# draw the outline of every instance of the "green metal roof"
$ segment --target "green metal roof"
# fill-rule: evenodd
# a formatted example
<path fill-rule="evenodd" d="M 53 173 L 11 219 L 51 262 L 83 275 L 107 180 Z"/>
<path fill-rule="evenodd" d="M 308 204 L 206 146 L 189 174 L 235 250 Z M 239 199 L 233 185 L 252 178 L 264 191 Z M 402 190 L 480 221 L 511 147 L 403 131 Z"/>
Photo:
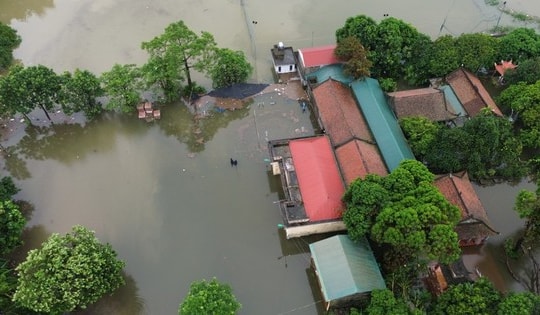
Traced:
<path fill-rule="evenodd" d="M 353 81 L 353 78 L 344 74 L 343 69 L 343 64 L 333 64 L 335 65 L 330 65 L 322 67 L 314 72 L 309 73 L 306 77 L 307 80 L 310 80 L 316 77 L 316 81 L 318 84 L 322 83 L 331 78 L 335 80 L 343 83 L 348 85 L 349 83 Z"/>
<path fill-rule="evenodd" d="M 367 240 L 363 239 L 361 242 L 355 243 L 346 235 L 338 235 L 313 243 L 309 245 L 314 264 L 317 271 L 324 299 L 328 302 L 355 294 L 360 293 L 368 293 L 375 289 L 383 289 L 386 287 L 378 265 Z"/>
<path fill-rule="evenodd" d="M 403 159 L 416 159 L 407 143 L 396 118 L 389 106 L 377 80 L 370 78 L 364 78 L 366 79 L 353 81 L 350 86 L 371 130 L 387 166 L 390 171 L 394 170 Z"/>
<path fill-rule="evenodd" d="M 446 99 L 458 115 L 459 116 L 465 116 L 468 114 L 467 113 L 451 87 L 452 86 L 446 85 L 444 85 L 439 88 L 443 91 Z"/>

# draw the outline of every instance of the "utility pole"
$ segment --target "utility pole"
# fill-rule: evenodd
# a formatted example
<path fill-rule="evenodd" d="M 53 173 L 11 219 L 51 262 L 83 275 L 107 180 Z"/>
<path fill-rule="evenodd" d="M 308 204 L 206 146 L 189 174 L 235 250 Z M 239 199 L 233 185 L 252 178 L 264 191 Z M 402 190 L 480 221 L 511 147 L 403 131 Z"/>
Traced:
<path fill-rule="evenodd" d="M 495 29 L 495 33 L 496 32 L 498 31 L 499 23 L 501 19 L 502 15 L 504 12 L 505 6 L 507 2 L 505 0 L 503 3 L 503 7 L 499 10 L 501 11 L 498 19 L 497 22 Z"/>

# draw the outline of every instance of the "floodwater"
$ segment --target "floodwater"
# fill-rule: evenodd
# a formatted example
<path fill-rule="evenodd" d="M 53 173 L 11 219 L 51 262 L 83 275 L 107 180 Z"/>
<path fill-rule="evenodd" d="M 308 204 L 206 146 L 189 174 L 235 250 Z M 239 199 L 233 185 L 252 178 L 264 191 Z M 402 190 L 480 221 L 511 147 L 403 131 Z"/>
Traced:
<path fill-rule="evenodd" d="M 243 307 L 240 314 L 313 314 L 319 312 L 320 300 L 309 266 L 307 243 L 314 239 L 286 241 L 277 226 L 281 221 L 276 203 L 280 198 L 279 180 L 267 173 L 265 140 L 313 134 L 309 113 L 302 113 L 297 101 L 284 98 L 276 93 L 257 97 L 246 109 L 214 114 L 208 119 L 194 121 L 186 108 L 177 104 L 163 108 L 161 122 L 147 123 L 129 115 L 108 115 L 85 126 L 56 124 L 49 128 L 29 129 L 3 145 L 13 145 L 5 164 L 23 190 L 17 197 L 30 201 L 35 207 L 26 235 L 25 249 L 36 248 L 51 232 L 66 233 L 74 224 L 82 224 L 96 231 L 98 237 L 112 245 L 126 263 L 126 286 L 88 311 L 89 314 L 175 314 L 192 281 L 213 277 L 230 284 Z M 251 81 L 266 83 L 272 80 L 269 48 L 280 41 L 297 48 L 334 43 L 334 31 L 351 15 L 364 14 L 380 19 L 385 14 L 406 20 L 430 36 L 485 31 L 495 26 L 515 23 L 511 18 L 484 4 L 484 0 L 422 1 L 323 1 L 166 0 L 128 1 L 124 0 L 0 1 L 0 20 L 16 28 L 24 41 L 14 55 L 26 65 L 43 64 L 59 72 L 81 68 L 100 74 L 116 64 L 142 64 L 146 57 L 139 45 L 161 33 L 169 23 L 182 20 L 194 31 L 207 31 L 214 35 L 219 46 L 244 51 L 256 69 Z M 496 228 L 510 233 L 521 223 L 511 209 L 517 188 L 498 185 L 478 190 Z M 540 1 L 507 1 L 507 6 L 540 17 Z M 478 268 L 487 274 L 497 272 L 485 264 L 487 256 L 478 254 Z M 195 76 L 198 82 L 208 87 L 210 82 L 202 76 Z M 238 167 L 230 167 L 230 157 L 238 159 Z"/>

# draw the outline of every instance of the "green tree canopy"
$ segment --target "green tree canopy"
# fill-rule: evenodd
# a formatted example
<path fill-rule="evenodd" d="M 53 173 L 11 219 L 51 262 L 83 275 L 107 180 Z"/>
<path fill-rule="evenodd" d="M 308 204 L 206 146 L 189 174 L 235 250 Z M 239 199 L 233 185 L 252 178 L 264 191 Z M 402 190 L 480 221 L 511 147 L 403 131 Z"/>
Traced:
<path fill-rule="evenodd" d="M 241 308 L 241 304 L 236 299 L 229 285 L 220 283 L 215 278 L 209 282 L 205 280 L 192 282 L 189 292 L 185 299 L 181 304 L 179 308 L 179 315 L 200 315 L 204 314 L 227 315 L 234 315 Z"/>
<path fill-rule="evenodd" d="M 519 136 L 522 142 L 525 147 L 535 149 L 540 148 L 540 80 L 533 84 L 527 84 L 523 82 L 511 85 L 500 94 L 498 100 L 502 107 L 503 106 L 509 108 L 517 115 L 517 119 L 521 126 L 519 130 Z"/>
<path fill-rule="evenodd" d="M 213 36 L 209 33 L 204 31 L 199 35 L 187 27 L 183 21 L 178 21 L 167 26 L 164 33 L 147 42 L 142 43 L 142 49 L 146 50 L 150 56 L 147 64 L 143 67 L 144 77 L 149 84 L 157 84 L 162 88 L 165 95 L 168 100 L 177 99 L 181 84 L 185 79 L 189 88 L 194 86 L 191 76 L 191 68 L 207 74 L 211 71 L 216 48 L 216 44 Z"/>
<path fill-rule="evenodd" d="M 23 230 L 26 223 L 25 219 L 21 213 L 18 206 L 10 200 L 0 201 L 0 256 L 10 253 L 14 248 L 22 243 L 21 236 Z"/>
<path fill-rule="evenodd" d="M 540 297 L 534 293 L 528 292 L 522 292 L 518 293 L 512 292 L 507 296 L 499 303 L 496 315 L 524 315 L 537 314 L 540 306 Z"/>
<path fill-rule="evenodd" d="M 419 42 L 424 43 L 430 41 L 428 36 L 420 33 L 411 25 L 401 20 L 392 17 L 384 19 L 378 24 L 371 18 L 364 15 L 361 15 L 347 19 L 344 26 L 336 31 L 336 38 L 338 43 L 348 37 L 352 36 L 358 39 L 359 41 L 368 52 L 367 58 L 372 61 L 373 65 L 370 72 L 377 77 L 391 78 L 397 80 L 401 79 L 406 73 L 407 66 L 413 64 L 413 60 L 419 56 L 415 55 L 420 52 L 421 45 L 418 45 Z M 421 80 L 415 77 L 415 80 Z"/>
<path fill-rule="evenodd" d="M 16 269 L 19 278 L 16 292 L 13 297 L 14 301 L 33 311 L 51 314 L 59 314 L 81 308 L 95 302 L 104 295 L 112 292 L 125 283 L 121 273 L 124 263 L 116 258 L 116 254 L 109 244 L 104 245 L 96 238 L 93 232 L 81 226 L 74 226 L 72 231 L 64 236 L 53 234 L 43 243 L 41 248 L 29 251 L 25 261 L 20 264 Z"/>
<path fill-rule="evenodd" d="M 14 195 L 17 194 L 20 190 L 15 184 L 10 176 L 4 176 L 0 181 L 0 201 L 4 201 L 11 200 Z"/>
<path fill-rule="evenodd" d="M 357 38 L 352 36 L 349 36 L 338 42 L 335 52 L 335 55 L 341 60 L 345 61 L 344 69 L 344 73 L 351 76 L 356 79 L 362 78 L 370 76 L 370 69 L 372 65 L 371 61 L 368 58 L 368 52 Z"/>
<path fill-rule="evenodd" d="M 435 315 L 462 315 L 466 314 L 475 315 L 491 315 L 496 313 L 498 304 L 501 300 L 501 295 L 486 278 L 481 278 L 473 283 L 464 283 L 456 285 L 452 285 L 437 298 L 433 313 Z"/>
<path fill-rule="evenodd" d="M 356 240 L 367 234 L 380 245 L 389 246 L 396 253 L 404 259 L 406 263 L 420 257 L 427 257 L 448 263 L 456 260 L 459 256 L 459 251 L 457 235 L 453 229 L 460 217 L 459 209 L 449 203 L 433 184 L 434 176 L 423 164 L 415 160 L 403 160 L 399 166 L 386 177 L 374 175 L 367 176 L 364 180 L 358 179 L 351 183 L 344 194 L 343 199 L 347 206 L 343 219 L 351 239 Z"/>
<path fill-rule="evenodd" d="M 47 110 L 51 110 L 58 101 L 58 97 L 61 87 L 61 79 L 53 70 L 42 65 L 25 68 L 21 66 L 12 67 L 7 76 L 0 80 L 0 103 L 3 107 L 4 111 L 11 114 L 20 113 L 26 116 L 38 106 L 42 109 L 49 120 L 51 120 Z"/>
<path fill-rule="evenodd" d="M 4 23 L 0 22 L 0 70 L 5 69 L 9 67 L 13 61 L 13 50 L 18 47 L 21 42 L 21 38 L 14 29 Z"/>
<path fill-rule="evenodd" d="M 499 43 L 496 38 L 484 33 L 475 33 L 471 34 L 463 34 L 456 38 L 455 44 L 458 54 L 459 63 L 474 73 L 477 73 L 481 68 L 491 69 L 496 59 Z"/>
<path fill-rule="evenodd" d="M 100 80 L 92 73 L 86 70 L 76 69 L 73 74 L 69 72 L 65 72 L 62 76 L 62 88 L 60 94 L 60 101 L 65 114 L 70 115 L 75 112 L 83 111 L 87 119 L 92 119 L 102 112 L 102 105 L 97 100 L 97 98 L 104 95 Z"/>
<path fill-rule="evenodd" d="M 404 300 L 396 298 L 391 290 L 387 289 L 381 290 L 375 290 L 371 292 L 371 298 L 369 304 L 366 309 L 366 315 L 386 315 L 390 314 L 395 315 L 406 315 L 413 314 Z"/>
<path fill-rule="evenodd" d="M 443 77 L 450 73 L 459 67 L 461 63 L 460 55 L 456 46 L 456 40 L 453 36 L 449 35 L 445 35 L 438 38 L 434 41 L 432 46 L 430 50 L 429 63 L 429 68 L 430 74 L 434 77 Z"/>
<path fill-rule="evenodd" d="M 534 29 L 528 28 L 517 28 L 501 38 L 500 39 L 500 44 L 497 61 L 500 60 L 512 60 L 519 63 L 524 60 L 536 57 L 540 54 L 540 35 L 538 35 Z"/>
<path fill-rule="evenodd" d="M 125 113 L 128 113 L 134 110 L 137 103 L 141 100 L 140 95 L 141 82 L 140 79 L 141 76 L 140 69 L 133 64 L 129 64 L 125 65 L 115 64 L 110 71 L 103 73 L 100 79 L 102 83 L 105 93 L 109 98 L 105 108 L 109 110 L 113 110 Z"/>
<path fill-rule="evenodd" d="M 217 49 L 214 62 L 209 71 L 213 83 L 213 87 L 216 88 L 227 87 L 237 83 L 241 83 L 246 82 L 253 70 L 253 68 L 246 58 L 245 54 L 241 51 L 235 51 L 225 48 L 223 49 Z"/>
<path fill-rule="evenodd" d="M 540 57 L 536 57 L 529 59 L 527 59 L 519 63 L 518 67 L 514 69 L 509 69 L 505 72 L 504 77 L 508 84 L 515 84 L 519 82 L 523 82 L 527 84 L 533 84 L 540 80 Z"/>

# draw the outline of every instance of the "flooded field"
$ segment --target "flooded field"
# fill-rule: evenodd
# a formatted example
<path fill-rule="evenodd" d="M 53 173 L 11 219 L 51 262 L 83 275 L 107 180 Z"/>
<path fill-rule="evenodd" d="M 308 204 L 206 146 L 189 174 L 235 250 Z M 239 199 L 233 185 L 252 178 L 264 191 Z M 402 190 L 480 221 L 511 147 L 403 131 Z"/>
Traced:
<path fill-rule="evenodd" d="M 111 244 L 126 263 L 127 286 L 89 310 L 87 314 L 175 314 L 192 281 L 215 277 L 230 284 L 243 307 L 240 314 L 316 314 L 321 301 L 309 268 L 308 239 L 286 241 L 277 226 L 281 221 L 276 203 L 280 198 L 280 181 L 267 171 L 267 140 L 314 134 L 309 112 L 303 113 L 297 101 L 275 92 L 257 96 L 245 109 L 213 113 L 210 118 L 196 121 L 183 105 L 173 104 L 162 109 L 162 120 L 148 124 L 132 115 L 108 115 L 85 126 L 57 124 L 49 127 L 21 132 L 3 145 L 13 144 L 13 154 L 5 160 L 6 169 L 15 177 L 23 191 L 16 197 L 30 201 L 35 207 L 26 235 L 25 249 L 35 248 L 52 232 L 65 233 L 75 224 L 82 224 L 96 231 L 99 238 Z M 183 19 L 192 30 L 212 32 L 220 46 L 244 51 L 256 68 L 251 81 L 261 83 L 272 82 L 270 48 L 279 41 L 296 48 L 333 43 L 335 30 L 351 15 L 364 14 L 380 19 L 386 14 L 404 19 L 431 36 L 488 30 L 497 24 L 506 25 L 516 23 L 512 18 L 479 0 L 429 1 L 414 0 L 397 2 L 389 0 L 353 2 L 345 0 L 316 3 L 312 1 L 268 1 L 152 0 L 137 2 L 122 0 L 0 1 L 0 20 L 16 28 L 24 41 L 14 55 L 26 65 L 43 64 L 59 72 L 81 68 L 100 74 L 116 64 L 143 64 L 146 57 L 139 44 L 161 33 L 169 23 Z M 518 188 L 533 186 L 525 183 L 518 187 L 497 186 L 477 189 L 496 228 L 504 234 L 516 231 L 520 223 L 511 209 Z M 482 253 L 471 253 L 471 263 L 488 275 L 500 272 L 488 263 L 493 260 Z M 507 6 L 540 16 L 540 1 L 508 1 Z M 209 80 L 199 75 L 196 80 L 209 88 Z M 483 250 L 488 250 L 501 242 L 503 234 Z M 229 158 L 238 159 L 238 167 L 230 167 Z M 512 282 L 502 277 L 503 286 Z"/>

